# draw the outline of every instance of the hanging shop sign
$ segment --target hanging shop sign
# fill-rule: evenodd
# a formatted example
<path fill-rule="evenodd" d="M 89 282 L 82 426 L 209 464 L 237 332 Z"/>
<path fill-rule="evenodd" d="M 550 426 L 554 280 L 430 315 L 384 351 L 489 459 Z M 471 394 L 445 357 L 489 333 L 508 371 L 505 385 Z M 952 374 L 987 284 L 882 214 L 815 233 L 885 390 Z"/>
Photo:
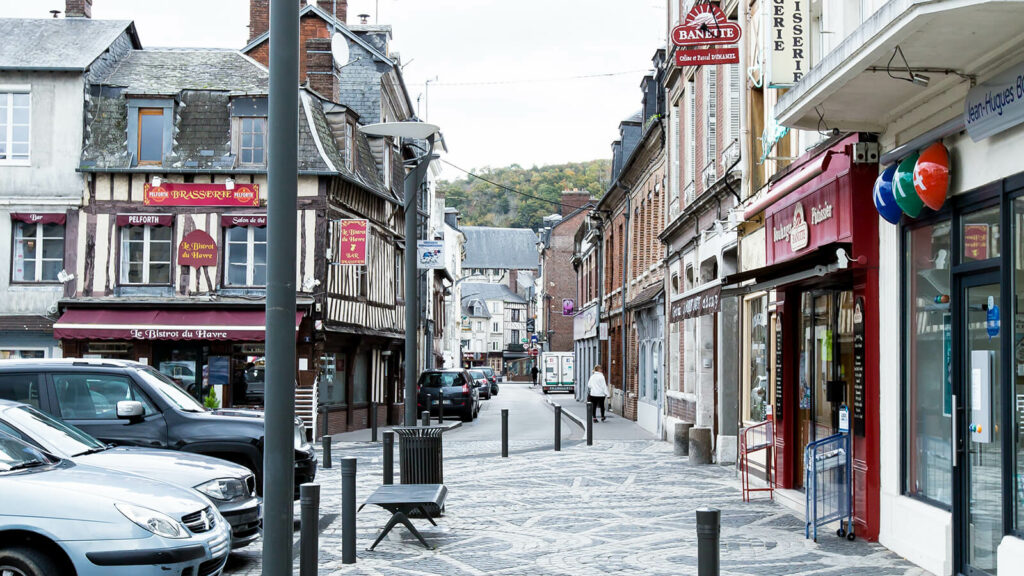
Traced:
<path fill-rule="evenodd" d="M 810 67 L 809 24 L 810 20 L 808 12 L 810 5 L 810 0 L 771 0 L 769 9 L 765 10 L 768 21 L 767 29 L 770 33 L 768 40 L 768 85 L 773 88 L 791 86 L 799 81 Z"/>
<path fill-rule="evenodd" d="M 367 265 L 367 241 L 368 221 L 364 219 L 344 219 L 339 221 L 340 230 L 337 263 L 341 265 Z"/>
<path fill-rule="evenodd" d="M 420 240 L 417 245 L 417 269 L 442 269 L 445 267 L 444 260 L 444 241 L 424 241 Z"/>
<path fill-rule="evenodd" d="M 774 358 L 775 365 L 774 404 L 773 408 L 774 414 L 774 419 L 777 421 L 783 418 L 784 395 L 783 376 L 784 357 L 783 355 L 784 345 L 782 315 L 779 311 L 774 314 L 775 329 Z"/>
<path fill-rule="evenodd" d="M 721 285 L 716 285 L 691 296 L 685 297 L 672 303 L 670 313 L 670 322 L 676 322 L 688 319 L 717 313 L 720 308 L 720 299 Z"/>
<path fill-rule="evenodd" d="M 265 227 L 267 223 L 267 215 L 221 215 L 221 227 Z"/>
<path fill-rule="evenodd" d="M 856 436 L 865 436 L 865 397 L 866 363 L 865 320 L 865 302 L 864 297 L 858 296 L 855 301 L 853 321 L 853 430 Z"/>
<path fill-rule="evenodd" d="M 997 76 L 970 89 L 964 102 L 964 123 L 968 134 L 973 141 L 977 142 L 1015 126 L 1024 123 L 1024 61 Z"/>
<path fill-rule="evenodd" d="M 921 152 L 913 171 L 913 180 L 915 192 L 924 204 L 933 210 L 939 210 L 944 203 L 948 191 L 949 179 L 949 155 L 947 150 L 941 142 L 936 142 Z"/>
<path fill-rule="evenodd" d="M 575 316 L 575 303 L 574 299 L 568 298 L 562 299 L 562 312 L 563 316 Z"/>
<path fill-rule="evenodd" d="M 218 253 L 215 241 L 207 232 L 200 230 L 194 230 L 184 236 L 178 247 L 177 252 L 178 256 L 177 263 L 182 266 L 200 267 L 205 266 L 216 266 Z"/>
<path fill-rule="evenodd" d="M 591 306 L 574 317 L 573 324 L 574 336 L 574 340 L 582 340 L 595 337 L 597 335 L 598 317 L 596 306 Z"/>
<path fill-rule="evenodd" d="M 260 206 L 259 184 L 232 184 L 229 189 L 228 184 L 210 184 L 162 182 L 158 187 L 147 182 L 144 186 L 144 204 L 154 206 Z"/>
<path fill-rule="evenodd" d="M 677 46 L 695 46 L 725 44 L 736 44 L 741 36 L 741 29 L 738 23 L 729 21 L 718 5 L 707 3 L 694 5 L 681 23 L 673 28 L 671 35 L 673 43 Z"/>
<path fill-rule="evenodd" d="M 914 218 L 918 217 L 924 205 L 917 193 L 914 186 L 913 177 L 914 171 L 919 155 L 915 152 L 898 163 L 894 179 L 894 194 L 896 202 L 907 216 Z"/>
<path fill-rule="evenodd" d="M 64 225 L 66 222 L 66 214 L 60 213 L 11 213 L 11 220 L 18 221 L 29 224 L 53 224 Z"/>
<path fill-rule="evenodd" d="M 940 142 L 936 142 L 923 150 L 912 154 L 885 169 L 875 181 L 873 196 L 876 209 L 885 220 L 893 224 L 898 224 L 903 214 L 915 219 L 919 216 L 924 206 L 936 211 L 941 209 L 948 194 L 950 174 L 950 161 L 948 149 Z"/>
<path fill-rule="evenodd" d="M 898 224 L 903 214 L 902 210 L 896 202 L 893 189 L 895 172 L 897 168 L 896 163 L 886 168 L 877 178 L 873 190 L 873 198 L 876 209 L 883 218 L 891 224 Z"/>

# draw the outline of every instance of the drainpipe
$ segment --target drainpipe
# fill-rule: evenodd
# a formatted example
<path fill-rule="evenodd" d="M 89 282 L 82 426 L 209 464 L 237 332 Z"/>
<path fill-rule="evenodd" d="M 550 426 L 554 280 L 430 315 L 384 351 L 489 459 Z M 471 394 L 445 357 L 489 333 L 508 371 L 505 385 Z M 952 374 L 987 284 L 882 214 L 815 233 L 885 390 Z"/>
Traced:
<path fill-rule="evenodd" d="M 597 247 L 598 277 L 598 288 L 599 294 L 596 305 L 597 329 L 597 351 L 600 347 L 601 305 L 604 294 L 604 253 L 603 249 L 604 241 L 603 219 L 598 226 L 599 233 Z M 601 364 L 599 356 L 594 363 Z M 583 387 L 577 387 L 580 391 Z M 582 395 L 579 399 L 583 399 Z"/>
<path fill-rule="evenodd" d="M 627 269 L 629 258 L 629 226 L 631 210 L 631 191 L 627 189 L 625 192 L 626 196 L 625 219 L 623 244 L 624 244 L 622 275 L 621 301 L 622 301 L 620 334 L 622 342 L 622 355 L 621 359 L 622 383 L 621 381 L 623 399 L 622 416 L 625 417 L 625 412 L 627 388 L 627 376 L 626 371 L 628 350 L 627 345 L 628 340 L 626 334 L 626 294 L 628 275 Z"/>

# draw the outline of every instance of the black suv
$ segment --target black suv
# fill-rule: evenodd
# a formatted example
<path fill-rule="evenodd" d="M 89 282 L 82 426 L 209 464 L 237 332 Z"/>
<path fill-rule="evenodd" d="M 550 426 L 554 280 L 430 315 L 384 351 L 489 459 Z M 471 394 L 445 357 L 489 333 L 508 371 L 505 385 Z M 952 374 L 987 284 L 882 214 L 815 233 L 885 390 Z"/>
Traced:
<path fill-rule="evenodd" d="M 27 403 L 85 431 L 106 443 L 169 449 L 205 454 L 244 465 L 255 473 L 258 490 L 262 494 L 264 430 L 264 418 L 261 412 L 232 410 L 210 411 L 164 374 L 145 364 L 120 360 L 0 360 L 0 398 Z M 317 463 L 315 451 L 307 442 L 301 421 L 296 420 L 294 436 L 296 498 L 299 485 L 315 478 Z"/>
<path fill-rule="evenodd" d="M 470 422 L 478 415 L 480 407 L 479 386 L 467 371 L 458 369 L 450 370 L 428 370 L 421 373 L 418 383 L 418 407 L 420 412 L 430 409 L 431 414 L 441 415 L 442 410 L 445 415 L 457 415 L 465 422 Z"/>

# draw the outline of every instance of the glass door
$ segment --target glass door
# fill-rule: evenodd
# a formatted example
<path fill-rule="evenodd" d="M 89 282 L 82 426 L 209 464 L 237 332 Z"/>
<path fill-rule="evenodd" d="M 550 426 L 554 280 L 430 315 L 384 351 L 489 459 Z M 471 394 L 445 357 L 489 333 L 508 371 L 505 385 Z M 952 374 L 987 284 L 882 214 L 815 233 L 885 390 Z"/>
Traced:
<path fill-rule="evenodd" d="M 996 272 L 966 277 L 960 282 L 961 348 L 958 394 L 952 399 L 958 415 L 954 431 L 954 469 L 961 487 L 957 501 L 956 537 L 963 566 L 961 572 L 968 576 L 997 574 L 997 548 L 1003 536 L 1002 441 L 999 419 L 1002 393 L 1001 366 L 1001 348 L 1002 332 L 999 276 Z"/>

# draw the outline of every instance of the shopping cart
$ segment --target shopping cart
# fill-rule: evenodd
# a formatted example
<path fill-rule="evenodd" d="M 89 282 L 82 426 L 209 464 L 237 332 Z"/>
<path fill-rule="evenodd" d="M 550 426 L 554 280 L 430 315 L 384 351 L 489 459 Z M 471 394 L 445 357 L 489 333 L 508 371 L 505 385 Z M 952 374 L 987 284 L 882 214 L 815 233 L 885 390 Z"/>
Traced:
<path fill-rule="evenodd" d="M 846 536 L 851 541 L 855 539 L 854 529 L 852 521 L 852 495 L 850 438 L 848 434 L 839 433 L 817 441 L 809 443 L 805 449 L 805 472 L 806 514 L 805 537 L 810 538 L 813 531 L 813 539 L 817 541 L 818 527 L 837 521 L 840 525 L 835 534 L 840 537 Z"/>
<path fill-rule="evenodd" d="M 773 471 L 774 464 L 772 457 L 775 439 L 773 422 L 769 420 L 742 429 L 740 436 L 740 465 L 742 492 L 744 501 L 749 502 L 751 492 L 767 491 L 771 500 L 775 486 L 775 481 Z M 764 468 L 766 487 L 752 488 L 749 479 L 752 456 L 756 467 L 760 467 L 760 455 L 763 451 Z"/>

